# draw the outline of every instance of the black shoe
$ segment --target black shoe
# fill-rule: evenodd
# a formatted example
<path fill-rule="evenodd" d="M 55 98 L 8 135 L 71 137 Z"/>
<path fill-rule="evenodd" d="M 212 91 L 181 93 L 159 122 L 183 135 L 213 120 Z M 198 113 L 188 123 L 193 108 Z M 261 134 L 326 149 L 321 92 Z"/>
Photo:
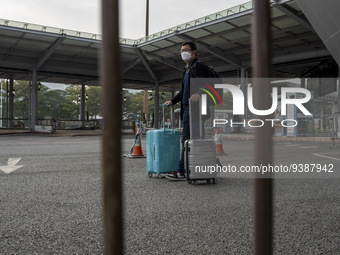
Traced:
<path fill-rule="evenodd" d="M 172 173 L 165 176 L 168 179 L 178 181 L 185 181 L 186 179 L 185 175 L 180 173 L 181 172 L 176 171 Z"/>

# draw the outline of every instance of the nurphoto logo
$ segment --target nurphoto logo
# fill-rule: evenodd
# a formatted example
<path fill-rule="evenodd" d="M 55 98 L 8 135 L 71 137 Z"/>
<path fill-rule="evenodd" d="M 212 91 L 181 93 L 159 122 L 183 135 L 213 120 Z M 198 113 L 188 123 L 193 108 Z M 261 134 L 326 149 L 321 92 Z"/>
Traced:
<path fill-rule="evenodd" d="M 201 115 L 207 115 L 208 109 L 208 96 L 217 106 L 217 102 L 222 102 L 219 95 L 215 89 L 222 89 L 231 93 L 233 100 L 233 110 L 232 108 L 233 115 L 245 115 L 245 97 L 241 89 L 237 85 L 223 84 L 215 84 L 212 86 L 207 86 L 201 89 L 207 93 L 201 95 Z M 302 112 L 306 116 L 312 116 L 312 115 L 303 104 L 309 102 L 312 97 L 310 91 L 304 88 L 294 87 L 281 87 L 280 102 L 281 116 L 287 116 L 287 106 L 290 105 L 294 106 Z M 255 108 L 253 102 L 253 88 L 248 86 L 247 91 L 248 96 L 247 99 L 247 105 L 250 112 L 259 116 L 268 116 L 276 111 L 279 105 L 279 95 L 277 86 L 272 88 L 272 104 L 269 109 L 261 110 Z M 233 120 L 221 119 L 213 119 L 213 127 L 230 122 L 230 126 L 237 125 L 241 125 L 246 126 L 246 124 L 251 127 L 261 127 L 264 125 L 264 121 L 260 119 L 251 119 L 240 122 L 233 122 Z M 297 120 L 293 119 L 286 119 L 270 118 L 264 120 L 271 123 L 273 128 L 276 122 L 280 122 L 283 127 L 294 127 L 298 125 Z M 296 95 L 297 93 L 301 96 L 292 98 L 291 95 Z"/>

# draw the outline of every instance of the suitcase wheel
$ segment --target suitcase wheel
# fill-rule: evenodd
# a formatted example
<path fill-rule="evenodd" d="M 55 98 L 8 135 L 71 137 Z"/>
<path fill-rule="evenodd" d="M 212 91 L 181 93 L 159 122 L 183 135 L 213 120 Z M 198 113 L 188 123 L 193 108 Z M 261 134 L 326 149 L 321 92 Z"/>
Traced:
<path fill-rule="evenodd" d="M 215 179 L 215 178 L 211 179 L 206 179 L 206 181 L 209 185 L 211 183 L 216 184 Z M 190 184 L 197 185 L 198 183 L 198 181 L 196 180 L 188 180 L 187 183 Z"/>
<path fill-rule="evenodd" d="M 216 184 L 215 179 L 216 178 L 211 178 L 213 179 L 206 179 L 207 183 L 210 184 L 211 183 Z"/>

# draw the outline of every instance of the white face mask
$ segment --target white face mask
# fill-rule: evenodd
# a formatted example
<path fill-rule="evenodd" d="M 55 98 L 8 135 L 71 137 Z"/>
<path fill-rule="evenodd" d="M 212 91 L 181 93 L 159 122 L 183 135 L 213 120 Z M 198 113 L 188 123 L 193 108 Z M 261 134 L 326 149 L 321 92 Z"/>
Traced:
<path fill-rule="evenodd" d="M 189 60 L 192 56 L 190 52 L 183 52 L 182 51 L 181 56 L 183 60 L 184 61 L 185 61 Z"/>

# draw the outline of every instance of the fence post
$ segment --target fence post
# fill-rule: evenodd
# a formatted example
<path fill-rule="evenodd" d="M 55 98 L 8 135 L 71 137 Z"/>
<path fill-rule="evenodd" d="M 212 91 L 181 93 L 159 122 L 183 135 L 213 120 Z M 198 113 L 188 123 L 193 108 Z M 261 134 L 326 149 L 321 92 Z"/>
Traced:
<path fill-rule="evenodd" d="M 271 86 L 270 82 L 271 72 L 271 29 L 270 6 L 269 0 L 254 0 L 255 5 L 254 9 L 252 27 L 252 70 L 254 79 L 253 88 L 254 105 L 256 109 L 269 109 L 271 105 Z M 273 221 L 272 216 L 273 212 L 272 205 L 272 175 L 268 174 L 263 176 L 255 176 L 255 255 L 268 255 L 272 254 L 272 235 Z M 255 129 L 255 165 L 267 165 L 272 164 L 272 127 L 267 123 L 263 127 Z M 264 120 L 270 116 L 257 116 L 258 119 Z"/>
<path fill-rule="evenodd" d="M 104 222 L 104 254 L 108 255 L 115 254 L 123 254 L 123 219 L 122 199 L 121 146 L 121 127 L 122 115 L 121 111 L 122 107 L 121 88 L 122 90 L 121 79 L 121 68 L 119 40 L 119 0 L 102 0 L 102 42 L 100 68 L 102 92 L 102 102 L 104 122 L 103 130 L 102 153 L 103 180 Z"/>

